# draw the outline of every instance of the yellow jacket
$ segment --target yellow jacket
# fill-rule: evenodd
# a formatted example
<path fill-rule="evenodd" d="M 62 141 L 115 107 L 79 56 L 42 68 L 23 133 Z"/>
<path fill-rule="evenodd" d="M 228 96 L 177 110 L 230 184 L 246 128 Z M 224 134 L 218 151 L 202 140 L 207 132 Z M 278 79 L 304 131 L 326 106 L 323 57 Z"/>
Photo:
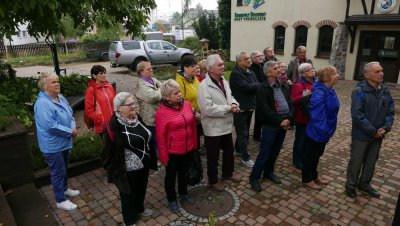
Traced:
<path fill-rule="evenodd" d="M 197 102 L 197 95 L 200 83 L 199 80 L 195 77 L 193 77 L 193 81 L 192 82 L 190 81 L 181 74 L 178 72 L 176 75 L 176 80 L 177 82 L 180 86 L 180 90 L 184 99 L 190 102 L 191 106 L 198 112 L 200 112 L 200 110 L 199 106 Z"/>

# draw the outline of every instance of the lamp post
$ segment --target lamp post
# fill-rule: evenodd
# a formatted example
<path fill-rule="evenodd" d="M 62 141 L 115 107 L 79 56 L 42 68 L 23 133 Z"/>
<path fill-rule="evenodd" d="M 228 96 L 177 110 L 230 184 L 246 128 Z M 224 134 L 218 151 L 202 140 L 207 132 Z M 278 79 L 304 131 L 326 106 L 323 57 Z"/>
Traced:
<path fill-rule="evenodd" d="M 209 40 L 205 38 L 202 39 L 198 41 L 201 43 L 202 47 L 202 59 L 206 58 L 205 57 L 205 53 L 208 53 Z"/>

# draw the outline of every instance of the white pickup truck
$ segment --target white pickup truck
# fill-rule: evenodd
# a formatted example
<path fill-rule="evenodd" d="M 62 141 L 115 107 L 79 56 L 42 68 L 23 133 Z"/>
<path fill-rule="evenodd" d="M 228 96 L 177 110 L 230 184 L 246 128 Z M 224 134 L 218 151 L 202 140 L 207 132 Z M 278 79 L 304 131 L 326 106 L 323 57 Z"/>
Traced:
<path fill-rule="evenodd" d="M 192 55 L 193 53 L 190 49 L 182 48 L 178 48 L 172 44 L 168 42 L 161 40 L 137 41 L 134 40 L 130 41 L 116 41 L 112 42 L 110 46 L 108 55 L 111 62 L 111 66 L 114 67 L 122 65 L 126 65 L 135 71 L 138 63 L 142 61 L 148 61 L 152 64 L 169 64 L 178 65 L 182 57 L 186 55 Z"/>

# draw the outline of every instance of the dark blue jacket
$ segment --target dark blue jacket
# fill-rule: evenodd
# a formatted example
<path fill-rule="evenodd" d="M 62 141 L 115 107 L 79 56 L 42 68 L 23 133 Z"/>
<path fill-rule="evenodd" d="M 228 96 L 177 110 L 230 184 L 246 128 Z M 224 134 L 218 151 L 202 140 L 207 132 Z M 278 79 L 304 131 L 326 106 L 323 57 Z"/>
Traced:
<path fill-rule="evenodd" d="M 379 90 L 376 90 L 364 80 L 358 83 L 356 88 L 352 91 L 351 105 L 352 127 L 352 138 L 361 141 L 369 141 L 374 139 L 374 136 L 379 128 L 384 128 L 388 132 L 391 130 L 394 120 L 395 109 L 393 99 L 387 86 L 382 83 Z"/>
<path fill-rule="evenodd" d="M 230 78 L 229 82 L 233 97 L 237 100 L 240 106 L 240 109 L 244 110 L 249 109 L 255 109 L 256 105 L 256 97 L 257 91 L 260 85 L 255 75 L 251 70 L 245 71 L 241 70 L 237 65 L 232 72 Z"/>
<path fill-rule="evenodd" d="M 309 108 L 310 116 L 310 120 L 307 126 L 306 131 L 306 135 L 311 139 L 317 142 L 322 143 L 327 143 L 336 130 L 337 122 L 337 116 L 339 109 L 339 100 L 334 89 L 326 87 L 323 83 L 316 81 L 313 86 L 312 95 L 310 99 L 310 104 Z"/>

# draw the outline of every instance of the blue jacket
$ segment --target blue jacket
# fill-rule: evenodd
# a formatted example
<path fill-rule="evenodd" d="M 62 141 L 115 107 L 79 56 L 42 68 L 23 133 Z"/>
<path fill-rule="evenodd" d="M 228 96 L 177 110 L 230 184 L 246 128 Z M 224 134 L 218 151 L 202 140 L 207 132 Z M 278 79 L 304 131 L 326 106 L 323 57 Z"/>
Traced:
<path fill-rule="evenodd" d="M 312 95 L 310 99 L 310 104 L 309 108 L 310 116 L 310 120 L 307 126 L 306 131 L 306 135 L 311 139 L 317 142 L 322 143 L 327 143 L 336 130 L 337 122 L 337 116 L 339 108 L 340 103 L 336 93 L 333 88 L 328 88 L 322 83 L 316 81 L 313 86 Z"/>
<path fill-rule="evenodd" d="M 353 90 L 351 99 L 352 99 L 351 105 L 352 127 L 352 138 L 361 141 L 369 141 L 374 140 L 374 136 L 379 128 L 384 128 L 388 132 L 391 130 L 394 120 L 395 109 L 393 99 L 387 86 L 382 83 L 379 90 L 376 90 L 364 80 L 358 83 L 357 87 Z"/>
<path fill-rule="evenodd" d="M 43 153 L 54 153 L 62 151 L 69 150 L 72 148 L 72 129 L 75 129 L 76 127 L 75 121 L 73 117 L 73 112 L 66 98 L 59 94 L 58 96 L 61 103 L 58 103 L 45 93 L 46 92 L 41 91 L 38 96 L 37 100 L 34 106 L 35 120 L 37 132 L 38 141 L 40 149 Z"/>
<path fill-rule="evenodd" d="M 253 71 L 249 70 L 250 71 L 244 71 L 237 66 L 232 70 L 229 82 L 233 97 L 239 102 L 240 109 L 245 110 L 256 109 L 256 97 L 257 91 L 260 86 L 260 84 L 257 79 Z"/>

